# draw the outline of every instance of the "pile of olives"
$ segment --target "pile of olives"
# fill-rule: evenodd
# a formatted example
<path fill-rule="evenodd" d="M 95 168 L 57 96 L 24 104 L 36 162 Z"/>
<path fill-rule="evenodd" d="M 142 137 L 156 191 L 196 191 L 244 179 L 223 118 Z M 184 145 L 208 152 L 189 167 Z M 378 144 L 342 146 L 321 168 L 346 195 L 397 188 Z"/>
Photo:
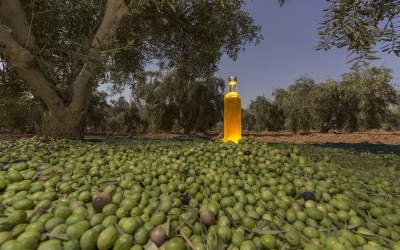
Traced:
<path fill-rule="evenodd" d="M 116 249 L 120 250 L 155 249 L 177 250 L 184 249 L 228 249 L 232 250 L 281 249 L 400 249 L 400 185 L 398 173 L 400 157 L 393 154 L 383 154 L 300 145 L 258 143 L 253 137 L 242 138 L 238 143 L 215 141 L 124 140 L 99 142 L 85 142 L 62 139 L 34 137 L 17 141 L 0 143 L 0 250 L 31 249 L 83 249 Z"/>

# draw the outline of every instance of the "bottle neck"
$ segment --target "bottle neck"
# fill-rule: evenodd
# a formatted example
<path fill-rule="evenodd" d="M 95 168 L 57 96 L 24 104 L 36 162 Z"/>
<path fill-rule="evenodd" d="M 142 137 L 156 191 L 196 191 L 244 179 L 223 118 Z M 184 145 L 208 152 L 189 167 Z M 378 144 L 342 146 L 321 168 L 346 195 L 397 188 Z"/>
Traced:
<path fill-rule="evenodd" d="M 238 92 L 237 89 L 237 82 L 232 81 L 228 83 L 228 92 Z"/>

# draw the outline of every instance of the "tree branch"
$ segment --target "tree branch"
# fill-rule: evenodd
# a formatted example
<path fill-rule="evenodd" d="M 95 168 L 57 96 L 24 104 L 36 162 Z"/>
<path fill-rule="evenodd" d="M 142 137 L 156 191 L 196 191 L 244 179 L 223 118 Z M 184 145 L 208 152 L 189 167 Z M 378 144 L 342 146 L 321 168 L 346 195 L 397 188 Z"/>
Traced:
<path fill-rule="evenodd" d="M 87 107 L 89 100 L 87 97 L 91 93 L 94 83 L 91 79 L 93 75 L 91 68 L 94 68 L 99 61 L 98 53 L 99 48 L 111 44 L 114 37 L 120 26 L 126 19 L 129 14 L 129 9 L 123 0 L 107 0 L 107 4 L 104 16 L 99 28 L 93 40 L 88 54 L 88 58 L 79 74 L 76 78 L 73 85 L 73 92 L 72 101 L 69 107 L 73 110 L 79 110 L 79 112 L 87 112 L 84 110 L 78 108 L 80 107 Z M 98 60 L 92 60 L 97 58 Z"/>
<path fill-rule="evenodd" d="M 72 62 L 71 69 L 71 73 L 68 78 L 67 81 L 67 87 L 68 85 L 72 94 L 73 88 L 73 84 L 80 73 L 84 65 L 78 57 L 77 59 L 76 59 Z M 97 23 L 99 24 L 93 29 L 94 33 L 89 35 L 87 39 L 84 43 L 81 48 L 79 48 L 77 52 L 80 53 L 87 51 L 88 52 L 97 32 L 99 28 L 101 23 Z"/>
<path fill-rule="evenodd" d="M 51 85 L 47 80 L 42 73 L 38 68 L 33 56 L 29 51 L 18 44 L 12 36 L 10 32 L 2 25 L 0 23 L 0 52 L 4 55 L 7 60 L 21 76 L 26 82 L 43 100 L 47 105 L 52 112 L 54 112 L 59 108 L 63 106 L 63 103 L 61 99 L 54 90 Z"/>
<path fill-rule="evenodd" d="M 18 44 L 22 45 L 26 44 L 26 47 L 33 48 L 37 47 L 34 35 L 30 29 L 30 25 L 27 19 L 23 8 L 20 0 L 0 0 L 0 18 L 3 24 L 10 28 L 12 31 L 11 35 Z"/>

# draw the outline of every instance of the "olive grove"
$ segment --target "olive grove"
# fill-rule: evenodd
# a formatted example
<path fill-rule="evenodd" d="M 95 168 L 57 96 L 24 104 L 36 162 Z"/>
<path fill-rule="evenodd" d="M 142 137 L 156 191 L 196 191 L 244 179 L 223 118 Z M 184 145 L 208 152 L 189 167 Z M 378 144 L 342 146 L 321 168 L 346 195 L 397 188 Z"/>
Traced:
<path fill-rule="evenodd" d="M 235 59 L 248 43 L 258 43 L 262 38 L 260 31 L 261 27 L 254 24 L 253 20 L 242 8 L 245 2 L 240 0 L 220 1 L 186 1 L 181 0 L 167 1 L 146 0 L 142 1 L 130 0 L 109 0 L 105 1 L 95 0 L 48 1 L 42 0 L 31 1 L 25 0 L 0 0 L 0 67 L 3 74 L 9 74 L 5 84 L 20 84 L 21 80 L 32 96 L 40 104 L 42 117 L 38 132 L 42 135 L 76 139 L 82 139 L 91 95 L 98 85 L 104 83 L 113 83 L 117 89 L 122 84 L 128 84 L 144 71 L 145 66 L 156 60 L 162 69 L 170 69 L 179 66 L 199 77 L 211 77 L 216 70 L 220 59 L 223 54 Z"/>
<path fill-rule="evenodd" d="M 159 1 L 155 0 L 72 0 L 68 1 L 54 0 L 0 0 L 0 115 L 4 126 L 24 128 L 26 121 L 37 126 L 39 134 L 81 140 L 86 126 L 104 129 L 108 126 L 124 130 L 133 130 L 139 128 L 164 129 L 178 122 L 185 131 L 208 128 L 221 121 L 219 101 L 213 101 L 215 115 L 195 121 L 187 115 L 199 112 L 172 110 L 175 115 L 160 115 L 163 119 L 155 119 L 149 105 L 164 105 L 139 95 L 144 85 L 136 86 L 146 74 L 146 66 L 156 62 L 163 72 L 191 72 L 186 80 L 180 77 L 180 81 L 216 83 L 211 88 L 220 88 L 214 76 L 222 56 L 226 54 L 234 60 L 249 43 L 259 43 L 262 39 L 261 28 L 244 9 L 245 0 L 184 0 Z M 363 128 L 367 129 L 383 126 L 383 116 L 395 122 L 396 116 L 386 110 L 394 98 L 391 92 L 378 100 L 364 99 L 369 96 L 358 72 L 352 72 L 343 77 L 339 84 L 330 79 L 320 85 L 305 77 L 296 80 L 296 84 L 288 90 L 279 89 L 274 92 L 275 102 L 256 99 L 249 110 L 245 110 L 244 117 L 249 117 L 248 126 L 258 130 L 286 128 L 293 131 L 317 128 L 323 133 L 335 127 L 343 127 L 351 131 Z M 399 0 L 373 1 L 327 0 L 329 6 L 318 30 L 321 39 L 315 49 L 347 48 L 352 62 L 376 59 L 376 47 L 380 47 L 380 51 L 399 55 L 400 48 L 398 19 L 400 10 Z M 128 107 L 127 114 L 107 103 L 108 94 L 97 92 L 97 88 L 103 83 L 111 83 L 116 92 L 125 87 L 133 87 L 133 96 L 148 104 L 118 101 L 113 104 L 123 109 Z M 316 93 L 316 99 L 308 99 L 310 107 L 288 108 L 300 102 L 299 95 L 304 95 L 309 87 Z M 119 118 L 108 119 L 107 115 L 118 110 Z M 117 124 L 132 118 L 135 122 L 121 126 Z M 359 110 L 345 116 L 342 110 Z M 288 0 L 278 0 L 278 4 L 283 7 Z M 272 123 L 268 120 L 275 116 L 280 118 Z M 359 88 L 365 92 L 359 93 L 352 91 Z M 203 91 L 201 85 L 195 91 Z M 335 104 L 340 98 L 340 106 Z M 262 123 L 266 119 L 268 124 Z"/>

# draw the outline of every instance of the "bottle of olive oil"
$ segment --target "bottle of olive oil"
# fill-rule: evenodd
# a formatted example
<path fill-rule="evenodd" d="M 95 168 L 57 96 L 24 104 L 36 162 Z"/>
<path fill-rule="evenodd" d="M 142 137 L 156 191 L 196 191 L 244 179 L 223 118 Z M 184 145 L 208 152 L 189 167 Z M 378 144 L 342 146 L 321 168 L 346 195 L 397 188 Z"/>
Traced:
<path fill-rule="evenodd" d="M 241 99 L 238 93 L 237 88 L 237 76 L 231 76 L 228 80 L 228 93 L 224 97 L 224 143 L 230 140 L 238 144 L 238 140 L 241 139 Z"/>

